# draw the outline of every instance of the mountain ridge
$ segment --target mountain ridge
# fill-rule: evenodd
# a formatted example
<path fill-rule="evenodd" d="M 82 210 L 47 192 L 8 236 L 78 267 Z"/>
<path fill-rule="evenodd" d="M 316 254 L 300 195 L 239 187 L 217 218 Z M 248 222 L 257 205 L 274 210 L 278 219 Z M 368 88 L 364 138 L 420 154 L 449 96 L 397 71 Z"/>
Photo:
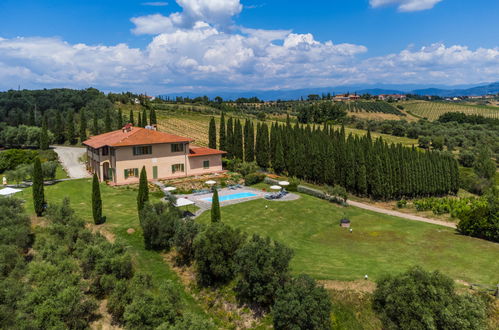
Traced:
<path fill-rule="evenodd" d="M 351 85 L 331 87 L 308 88 L 288 90 L 264 90 L 242 91 L 218 91 L 196 92 L 187 92 L 167 93 L 159 95 L 161 97 L 167 97 L 174 98 L 178 96 L 194 98 L 200 96 L 207 96 L 211 98 L 219 96 L 225 99 L 231 99 L 257 97 L 262 100 L 294 100 L 304 98 L 311 94 L 325 94 L 329 93 L 333 94 L 352 93 L 363 94 L 368 93 L 372 95 L 389 94 L 408 94 L 427 95 L 444 97 L 467 96 L 475 96 L 499 93 L 499 82 L 493 82 L 484 84 L 448 86 L 440 85 L 427 86 L 414 84 L 398 85 L 385 85 L 381 84 L 375 85 Z"/>

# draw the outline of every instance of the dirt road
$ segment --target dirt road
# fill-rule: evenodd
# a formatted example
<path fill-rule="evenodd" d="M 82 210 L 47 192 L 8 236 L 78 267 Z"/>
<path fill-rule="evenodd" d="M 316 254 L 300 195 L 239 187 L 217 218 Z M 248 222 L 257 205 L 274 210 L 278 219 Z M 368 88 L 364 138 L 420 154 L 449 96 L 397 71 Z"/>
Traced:
<path fill-rule="evenodd" d="M 448 227 L 452 228 L 456 228 L 456 224 L 451 222 L 443 221 L 432 219 L 422 217 L 386 209 L 380 208 L 375 206 L 354 201 L 349 200 L 347 204 L 364 209 L 376 212 L 394 216 L 410 220 L 425 222 L 429 223 Z"/>
<path fill-rule="evenodd" d="M 79 161 L 80 157 L 85 154 L 86 150 L 85 148 L 75 147 L 57 146 L 53 146 L 54 150 L 58 155 L 61 163 L 64 168 L 67 172 L 69 177 L 73 179 L 77 179 L 81 178 L 90 177 L 90 174 L 86 170 L 85 165 Z"/>

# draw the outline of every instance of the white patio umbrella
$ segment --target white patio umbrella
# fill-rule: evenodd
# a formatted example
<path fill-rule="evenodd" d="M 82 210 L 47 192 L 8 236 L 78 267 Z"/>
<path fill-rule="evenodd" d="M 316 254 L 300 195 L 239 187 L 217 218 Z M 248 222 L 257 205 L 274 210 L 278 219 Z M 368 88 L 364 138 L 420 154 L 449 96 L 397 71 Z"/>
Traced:
<path fill-rule="evenodd" d="M 164 190 L 164 191 L 169 192 L 170 192 L 174 191 L 178 188 L 170 186 L 169 187 L 165 187 Z"/>
<path fill-rule="evenodd" d="M 288 186 L 290 183 L 287 181 L 280 181 L 277 183 L 281 186 Z"/>
<path fill-rule="evenodd" d="M 5 196 L 9 196 L 22 191 L 21 189 L 17 189 L 8 187 L 0 190 L 0 195 Z"/>
<path fill-rule="evenodd" d="M 274 185 L 269 188 L 273 190 L 278 190 L 282 189 L 282 187 L 278 185 Z"/>
<path fill-rule="evenodd" d="M 216 181 L 212 180 L 209 180 L 205 182 L 206 184 L 211 186 L 216 184 Z"/>

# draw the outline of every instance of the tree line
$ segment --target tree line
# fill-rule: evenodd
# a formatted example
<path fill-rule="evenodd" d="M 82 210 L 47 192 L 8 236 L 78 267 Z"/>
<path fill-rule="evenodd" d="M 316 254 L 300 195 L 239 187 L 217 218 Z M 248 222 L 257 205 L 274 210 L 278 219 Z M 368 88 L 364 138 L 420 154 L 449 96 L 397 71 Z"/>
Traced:
<path fill-rule="evenodd" d="M 0 145 L 8 147 L 38 147 L 45 149 L 51 143 L 62 144 L 66 143 L 73 144 L 86 140 L 89 134 L 94 135 L 120 129 L 128 122 L 141 127 L 157 124 L 156 111 L 149 106 L 149 102 L 145 102 L 135 120 L 132 109 L 128 115 L 122 113 L 121 109 L 116 109 L 113 102 L 125 102 L 135 94 L 111 94 L 107 95 L 93 88 L 82 90 L 63 89 L 10 91 L 0 93 Z M 139 97 L 142 101 L 145 97 Z"/>
<path fill-rule="evenodd" d="M 292 125 L 288 117 L 286 125 L 274 123 L 269 126 L 265 122 L 257 124 L 255 130 L 252 122 L 247 120 L 243 125 L 239 119 L 228 118 L 226 125 L 222 115 L 219 131 L 219 149 L 227 151 L 227 158 L 239 159 L 248 162 L 255 160 L 259 167 L 266 169 L 270 168 L 277 173 L 299 178 L 315 183 L 333 186 L 338 183 L 352 193 L 362 196 L 369 196 L 375 199 L 398 199 L 402 197 L 414 197 L 437 196 L 457 192 L 459 188 L 459 173 L 457 163 L 450 154 L 432 151 L 422 152 L 414 148 L 407 148 L 399 144 L 388 144 L 381 138 L 373 140 L 370 133 L 362 137 L 346 134 L 344 128 L 337 130 L 328 125 L 314 128 L 301 124 Z M 210 129 L 211 147 L 216 139 L 213 129 Z M 255 141 L 252 136 L 256 130 Z"/>

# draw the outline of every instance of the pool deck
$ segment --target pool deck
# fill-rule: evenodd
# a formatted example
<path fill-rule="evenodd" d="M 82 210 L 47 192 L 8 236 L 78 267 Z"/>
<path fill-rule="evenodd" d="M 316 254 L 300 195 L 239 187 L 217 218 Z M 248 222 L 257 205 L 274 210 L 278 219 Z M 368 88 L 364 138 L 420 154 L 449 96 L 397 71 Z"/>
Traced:
<path fill-rule="evenodd" d="M 235 194 L 248 193 L 255 194 L 255 196 L 233 199 L 232 200 L 220 201 L 220 206 L 222 207 L 258 199 L 264 198 L 264 195 L 268 192 L 253 188 L 249 187 L 244 187 L 240 188 L 234 189 L 225 188 L 218 190 L 219 197 Z M 194 202 L 197 207 L 199 207 L 195 214 L 194 219 L 200 215 L 204 212 L 211 209 L 211 202 L 204 199 L 212 197 L 212 192 L 204 194 L 196 194 L 176 195 L 177 198 L 185 198 L 190 200 Z M 293 200 L 299 198 L 299 196 L 295 194 L 290 193 L 282 199 L 282 201 Z M 268 201 L 274 201 L 273 199 Z"/>

